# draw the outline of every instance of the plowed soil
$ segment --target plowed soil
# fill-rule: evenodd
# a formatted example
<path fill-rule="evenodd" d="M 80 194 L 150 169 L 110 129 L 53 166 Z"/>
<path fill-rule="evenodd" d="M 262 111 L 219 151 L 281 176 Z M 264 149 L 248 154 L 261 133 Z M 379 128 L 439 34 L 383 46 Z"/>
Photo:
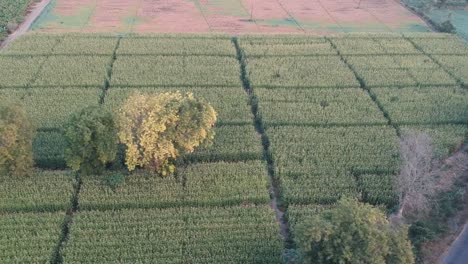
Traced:
<path fill-rule="evenodd" d="M 240 0 L 53 0 L 50 6 L 33 26 L 33 30 L 51 32 L 75 32 L 160 33 L 204 33 L 213 32 L 233 34 L 254 33 L 295 33 L 330 34 L 342 32 L 402 32 L 429 31 L 427 25 L 417 16 L 413 14 L 394 0 Z"/>

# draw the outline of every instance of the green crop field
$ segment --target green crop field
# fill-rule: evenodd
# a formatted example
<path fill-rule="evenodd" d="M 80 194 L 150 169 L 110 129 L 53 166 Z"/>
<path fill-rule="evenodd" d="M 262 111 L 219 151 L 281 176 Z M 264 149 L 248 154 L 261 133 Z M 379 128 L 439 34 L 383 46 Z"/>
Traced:
<path fill-rule="evenodd" d="M 468 138 L 468 46 L 453 35 L 429 33 L 425 34 L 354 34 L 325 37 L 311 36 L 245 36 L 234 38 L 222 35 L 130 35 L 26 34 L 0 52 L 0 100 L 22 102 L 37 131 L 33 144 L 36 174 L 24 179 L 0 178 L 0 229 L 4 235 L 0 239 L 0 263 L 84 263 L 280 263 L 285 244 L 273 209 L 269 206 L 273 184 L 277 185 L 278 203 L 285 209 L 292 233 L 296 238 L 295 228 L 305 218 L 333 205 L 340 197 L 349 196 L 389 209 L 397 205 L 394 183 L 401 163 L 399 155 L 399 136 L 410 131 L 424 131 L 432 137 L 437 156 L 442 159 L 453 153 Z M 174 176 L 165 178 L 155 177 L 141 171 L 123 177 L 123 182 L 116 187 L 109 184 L 109 176 L 119 176 L 120 172 L 112 171 L 105 175 L 78 177 L 66 169 L 64 158 L 65 144 L 63 129 L 68 116 L 86 106 L 96 105 L 115 112 L 129 95 L 135 92 L 151 94 L 177 90 L 191 93 L 210 102 L 218 114 L 215 142 L 183 157 Z"/>

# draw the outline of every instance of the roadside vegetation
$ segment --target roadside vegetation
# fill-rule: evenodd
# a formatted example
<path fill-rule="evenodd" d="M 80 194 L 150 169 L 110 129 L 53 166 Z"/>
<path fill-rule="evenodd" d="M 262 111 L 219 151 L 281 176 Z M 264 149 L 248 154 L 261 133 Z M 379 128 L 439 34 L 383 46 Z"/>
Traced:
<path fill-rule="evenodd" d="M 0 0 L 0 42 L 10 33 L 14 31 L 22 21 L 23 18 L 27 10 L 31 3 L 32 3 L 38 0 Z"/>

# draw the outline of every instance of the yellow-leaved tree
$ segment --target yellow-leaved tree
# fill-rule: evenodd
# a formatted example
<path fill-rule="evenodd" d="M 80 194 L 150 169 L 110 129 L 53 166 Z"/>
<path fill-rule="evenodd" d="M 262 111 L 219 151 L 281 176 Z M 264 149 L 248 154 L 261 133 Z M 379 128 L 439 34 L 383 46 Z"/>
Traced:
<path fill-rule="evenodd" d="M 178 92 L 155 94 L 145 94 L 135 93 L 128 98 L 119 111 L 118 115 L 119 131 L 119 139 L 126 147 L 126 164 L 129 170 L 133 171 L 136 167 L 143 167 L 162 176 L 166 176 L 175 170 L 174 162 L 176 158 L 184 154 L 193 152 L 199 145 L 212 142 L 215 134 L 214 127 L 217 117 L 216 112 L 210 104 L 202 99 L 196 98 L 190 93 L 183 94 Z"/>

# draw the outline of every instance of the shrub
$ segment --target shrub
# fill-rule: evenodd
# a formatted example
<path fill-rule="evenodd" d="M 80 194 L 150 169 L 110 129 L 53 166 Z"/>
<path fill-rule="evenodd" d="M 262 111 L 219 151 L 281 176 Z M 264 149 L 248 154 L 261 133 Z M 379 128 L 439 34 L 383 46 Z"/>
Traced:
<path fill-rule="evenodd" d="M 136 93 L 129 97 L 120 110 L 119 115 L 119 123 L 120 127 L 119 136 L 121 143 L 126 144 L 126 164 L 131 172 L 138 166 L 144 167 L 155 173 L 165 176 L 172 173 L 176 167 L 172 164 L 178 156 L 193 152 L 195 148 L 206 142 L 210 142 L 214 137 L 214 125 L 216 121 L 217 115 L 211 105 L 203 100 L 195 99 L 191 93 L 183 94 L 178 92 L 153 95 L 144 95 Z"/>
<path fill-rule="evenodd" d="M 33 162 L 32 143 L 34 135 L 34 129 L 23 107 L 17 102 L 12 102 L 12 103 L 0 105 L 0 172 L 12 175 L 13 176 L 24 176 L 32 174 Z"/>
<path fill-rule="evenodd" d="M 106 164 L 113 161 L 116 157 L 118 140 L 116 126 L 112 114 L 97 106 L 90 106 L 73 115 L 65 127 L 65 134 L 67 145 L 65 153 L 65 158 L 68 166 L 72 168 L 74 171 L 78 171 L 84 174 L 100 174 L 105 168 Z"/>
<path fill-rule="evenodd" d="M 403 263 L 407 264 L 414 263 L 414 258 L 411 245 L 407 238 L 407 230 L 406 226 L 391 226 L 382 211 L 370 205 L 362 203 L 352 199 L 341 199 L 333 209 L 325 210 L 315 216 L 298 228 L 299 238 L 299 246 L 306 263 Z"/>

